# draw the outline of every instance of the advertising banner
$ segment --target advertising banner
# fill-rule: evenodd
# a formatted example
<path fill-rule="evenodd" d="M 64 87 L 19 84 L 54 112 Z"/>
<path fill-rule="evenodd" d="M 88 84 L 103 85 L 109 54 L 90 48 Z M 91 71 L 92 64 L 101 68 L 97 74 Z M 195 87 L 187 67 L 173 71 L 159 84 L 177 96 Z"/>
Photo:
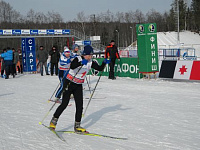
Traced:
<path fill-rule="evenodd" d="M 62 34 L 70 34 L 70 30 L 67 29 L 63 29 L 62 32 Z"/>
<path fill-rule="evenodd" d="M 30 34 L 30 30 L 26 29 L 22 30 L 21 29 L 21 34 L 23 35 L 27 35 L 25 34 L 29 35 Z"/>
<path fill-rule="evenodd" d="M 3 30 L 3 35 L 12 35 L 12 30 L 8 29 L 10 30 Z"/>
<path fill-rule="evenodd" d="M 38 30 L 34 29 L 35 30 L 30 30 L 30 35 L 38 35 Z"/>
<path fill-rule="evenodd" d="M 70 34 L 70 30 L 68 29 L 54 29 L 56 30 L 52 29 L 0 29 L 0 35 L 2 36 L 7 35 L 11 36 L 10 35 L 18 36 L 17 35 L 19 36 L 20 35 L 64 35 L 68 34 L 68 35 Z"/>
<path fill-rule="evenodd" d="M 47 34 L 54 34 L 54 29 L 49 29 L 51 30 L 47 30 Z"/>
<path fill-rule="evenodd" d="M 17 29 L 19 30 L 12 30 L 12 35 L 21 35 L 21 30 Z"/>
<path fill-rule="evenodd" d="M 91 41 L 83 41 L 83 45 L 91 45 Z"/>
<path fill-rule="evenodd" d="M 162 60 L 161 69 L 159 75 L 160 78 L 171 78 L 175 79 L 192 80 L 200 80 L 200 61 L 184 60 L 172 60 L 174 61 L 168 60 L 164 60 L 163 62 Z"/>
<path fill-rule="evenodd" d="M 156 24 L 154 23 L 150 23 L 146 24 L 138 24 L 136 25 L 137 37 L 138 53 L 140 73 L 154 73 L 159 71 L 158 60 L 158 55 L 157 38 L 157 33 Z"/>
<path fill-rule="evenodd" d="M 35 38 L 23 38 L 21 39 L 22 53 L 23 69 L 24 72 L 31 72 L 36 71 L 36 57 L 35 42 Z"/>
<path fill-rule="evenodd" d="M 139 73 L 138 62 L 138 58 L 121 58 L 120 61 L 116 60 L 115 69 L 114 67 L 115 75 L 115 76 L 122 77 L 139 78 Z M 109 65 L 106 65 L 106 66 L 102 75 L 105 76 L 109 76 Z M 96 60 L 100 65 L 104 59 L 105 58 L 97 58 L 92 60 Z M 100 73 L 99 72 L 92 69 L 91 70 L 90 74 L 100 75 Z"/>

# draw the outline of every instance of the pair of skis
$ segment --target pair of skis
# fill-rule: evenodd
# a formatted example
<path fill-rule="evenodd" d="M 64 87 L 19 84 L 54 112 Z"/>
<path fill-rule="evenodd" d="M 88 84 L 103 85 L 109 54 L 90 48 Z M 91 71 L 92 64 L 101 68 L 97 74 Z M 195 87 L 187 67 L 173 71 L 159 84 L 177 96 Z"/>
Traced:
<path fill-rule="evenodd" d="M 44 124 L 42 124 L 43 126 L 47 128 L 55 134 L 58 138 L 64 142 L 66 142 L 66 140 L 59 135 L 58 133 L 56 133 L 58 132 L 53 129 L 49 127 Z"/>
<path fill-rule="evenodd" d="M 60 100 L 48 100 L 48 102 L 52 102 L 60 104 L 62 103 L 62 99 L 58 99 Z M 68 104 L 68 106 L 72 106 L 72 104 Z"/>
<path fill-rule="evenodd" d="M 122 140 L 129 140 L 126 138 L 116 137 L 105 135 L 93 133 L 87 132 L 82 133 L 78 133 L 74 131 L 56 131 L 49 127 L 44 124 L 42 124 L 43 126 L 47 128 L 55 134 L 58 138 L 64 142 L 65 142 L 67 141 L 58 134 L 58 133 L 62 133 L 77 134 L 90 136 L 101 137 L 113 139 Z"/>
<path fill-rule="evenodd" d="M 57 101 L 55 100 L 49 99 L 48 102 L 55 102 L 60 104 L 62 101 L 62 99 L 58 99 Z M 106 97 L 101 97 L 99 98 L 92 98 L 95 99 L 106 99 Z M 87 100 L 91 98 L 87 97 L 84 99 Z M 69 106 L 73 105 L 71 104 L 67 105 Z M 72 98 L 72 100 L 73 100 L 73 99 Z"/>

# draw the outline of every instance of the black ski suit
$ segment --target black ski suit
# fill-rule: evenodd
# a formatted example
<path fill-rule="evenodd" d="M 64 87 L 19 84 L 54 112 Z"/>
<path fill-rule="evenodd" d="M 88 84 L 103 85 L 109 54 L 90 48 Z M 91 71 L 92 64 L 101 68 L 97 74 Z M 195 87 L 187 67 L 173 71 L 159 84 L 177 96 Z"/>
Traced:
<path fill-rule="evenodd" d="M 55 73 L 57 76 L 58 74 L 58 63 L 60 58 L 60 54 L 59 51 L 55 50 L 51 50 L 49 53 L 49 54 L 51 57 L 51 62 L 50 60 L 51 64 L 51 75 L 53 75 L 54 73 L 54 67 L 55 69 Z"/>
<path fill-rule="evenodd" d="M 110 62 L 109 67 L 110 65 L 109 75 L 109 79 L 115 79 L 114 72 L 114 68 L 116 59 L 120 59 L 120 57 L 118 51 L 117 46 L 113 45 L 109 45 L 106 47 L 105 54 L 105 58 L 110 58 L 111 61 Z"/>
<path fill-rule="evenodd" d="M 87 65 L 82 65 L 80 60 L 76 57 L 71 63 L 70 68 L 70 70 L 73 70 L 74 70 L 81 67 L 81 69 L 77 71 L 78 73 L 77 73 L 70 79 L 70 71 L 69 71 L 69 75 L 68 73 L 67 78 L 62 82 L 64 82 L 63 89 L 63 97 L 61 105 L 59 106 L 54 114 L 55 119 L 56 118 L 59 118 L 62 113 L 66 108 L 68 105 L 70 99 L 70 95 L 73 93 L 76 106 L 76 110 L 75 119 L 76 122 L 81 122 L 83 107 L 83 92 L 82 83 L 76 83 L 76 81 L 80 81 L 75 77 L 78 76 L 79 71 L 80 72 L 81 72 L 83 68 L 88 68 Z M 95 61 L 92 61 L 91 64 L 91 68 L 96 69 L 94 70 L 102 71 L 104 68 L 106 64 L 105 65 L 104 61 L 100 67 Z M 83 57 L 79 56 L 78 57 L 82 57 L 80 58 L 84 59 Z M 84 74 L 84 78 L 85 76 L 87 74 Z M 73 78 L 73 82 L 72 80 Z M 83 81 L 84 83 L 84 80 Z"/>

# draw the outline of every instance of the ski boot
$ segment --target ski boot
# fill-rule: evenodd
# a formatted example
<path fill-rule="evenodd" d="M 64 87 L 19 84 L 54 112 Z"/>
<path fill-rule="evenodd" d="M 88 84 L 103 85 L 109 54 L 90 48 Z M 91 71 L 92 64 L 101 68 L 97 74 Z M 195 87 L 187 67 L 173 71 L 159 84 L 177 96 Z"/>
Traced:
<path fill-rule="evenodd" d="M 74 131 L 77 133 L 88 133 L 85 128 L 84 128 L 80 126 L 80 122 L 75 122 L 74 127 Z"/>
<path fill-rule="evenodd" d="M 9 79 L 9 75 L 5 75 L 5 79 Z"/>
<path fill-rule="evenodd" d="M 50 129 L 55 130 L 58 119 L 59 118 L 52 117 L 52 120 L 50 122 L 50 127 L 49 125 Z"/>
<path fill-rule="evenodd" d="M 58 102 L 60 99 L 60 98 L 55 97 L 54 102 Z"/>
<path fill-rule="evenodd" d="M 70 96 L 70 99 L 74 99 L 74 95 L 72 93 Z"/>

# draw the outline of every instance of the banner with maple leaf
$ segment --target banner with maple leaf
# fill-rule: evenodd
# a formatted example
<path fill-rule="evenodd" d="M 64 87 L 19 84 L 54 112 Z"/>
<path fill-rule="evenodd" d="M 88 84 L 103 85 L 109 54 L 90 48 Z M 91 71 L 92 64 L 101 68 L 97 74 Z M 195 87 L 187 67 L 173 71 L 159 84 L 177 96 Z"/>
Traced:
<path fill-rule="evenodd" d="M 160 78 L 170 78 L 177 79 L 194 80 L 200 80 L 200 61 L 192 61 L 180 60 L 178 61 L 163 61 L 161 67 L 159 75 Z"/>

